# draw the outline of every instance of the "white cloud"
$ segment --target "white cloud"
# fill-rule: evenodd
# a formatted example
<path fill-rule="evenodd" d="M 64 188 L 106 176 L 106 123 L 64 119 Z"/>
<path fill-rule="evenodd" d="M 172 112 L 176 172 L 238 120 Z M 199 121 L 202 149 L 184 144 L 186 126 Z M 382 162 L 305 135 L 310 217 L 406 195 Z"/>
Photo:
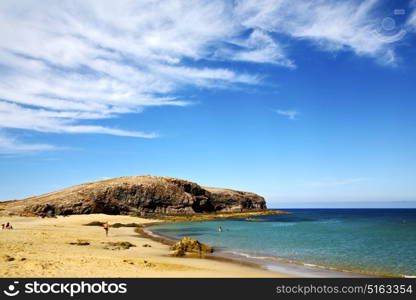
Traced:
<path fill-rule="evenodd" d="M 291 120 L 295 120 L 300 113 L 301 112 L 299 112 L 295 110 L 276 110 L 276 113 L 280 115 L 284 116 Z"/>
<path fill-rule="evenodd" d="M 185 99 L 177 99 L 173 94 L 184 85 L 222 88 L 235 84 L 257 84 L 259 80 L 255 74 L 240 74 L 228 69 L 191 67 L 181 62 L 184 58 L 196 60 L 212 56 L 215 50 L 209 50 L 214 45 L 240 34 L 241 26 L 231 20 L 232 8 L 223 1 L 126 1 L 58 1 L 21 1 L 18 6 L 14 1 L 1 1 L 0 6 L 0 68 L 0 127 L 60 133 L 95 133 L 148 138 L 158 137 L 156 133 L 129 131 L 95 125 L 83 125 L 82 121 L 117 117 L 122 113 L 140 113 L 144 107 L 165 105 L 184 106 L 190 103 Z"/>
<path fill-rule="evenodd" d="M 23 143 L 13 138 L 0 134 L 0 154 L 6 154 L 25 153 L 29 153 L 41 151 L 47 151 L 54 150 L 58 149 L 55 146 L 47 144 L 29 144 Z"/>
<path fill-rule="evenodd" d="M 311 41 L 326 51 L 350 50 L 359 55 L 374 57 L 387 63 L 395 63 L 395 54 L 393 45 L 369 33 L 377 24 L 378 20 L 373 13 L 378 1 L 374 0 L 324 1 L 254 0 L 226 1 L 218 0 L 170 1 L 141 0 L 98 1 L 86 0 L 39 1 L 29 0 L 16 1 L 4 0 L 0 2 L 0 127 L 61 133 L 95 133 L 150 138 L 158 136 L 152 133 L 111 128 L 95 125 L 85 125 L 83 120 L 94 120 L 98 124 L 100 119 L 115 118 L 125 113 L 140 113 L 146 107 L 167 105 L 184 106 L 189 104 L 189 100 L 176 97 L 177 92 L 186 86 L 196 86 L 206 88 L 228 88 L 234 85 L 250 85 L 261 84 L 261 78 L 258 74 L 246 73 L 227 68 L 201 67 L 200 62 L 206 60 L 265 63 L 286 68 L 295 68 L 295 62 L 290 57 L 290 39 L 303 39 Z M 297 113 L 286 115 L 295 119 Z"/>
<path fill-rule="evenodd" d="M 394 62 L 394 54 L 391 43 L 378 34 L 375 34 L 375 30 L 379 25 L 380 21 L 375 12 L 380 1 L 376 0 L 355 1 L 357 0 L 343 1 L 305 0 L 294 1 L 286 0 L 268 0 L 250 1 L 240 1 L 237 10 L 238 14 L 243 20 L 245 26 L 288 35 L 294 38 L 309 40 L 325 51 L 353 50 L 356 54 L 374 57 L 383 62 L 390 63 Z"/>
<path fill-rule="evenodd" d="M 408 18 L 407 23 L 406 25 L 412 29 L 414 31 L 416 31 L 416 1 L 414 0 L 413 0 L 410 5 L 411 9 L 412 7 L 412 12 L 410 13 L 410 17 Z"/>
<path fill-rule="evenodd" d="M 154 133 L 145 133 L 134 131 L 129 131 L 93 125 L 78 125 L 75 121 L 85 119 L 95 119 L 105 117 L 109 117 L 109 115 L 103 115 L 107 112 L 97 113 L 85 112 L 57 111 L 38 109 L 34 109 L 24 108 L 16 104 L 0 101 L 0 127 L 32 130 L 42 132 L 65 133 L 92 133 L 107 134 L 123 136 L 147 138 L 153 138 L 158 136 Z"/>
<path fill-rule="evenodd" d="M 416 29 L 416 12 L 414 12 L 411 17 L 410 19 L 409 17 L 408 24 L 408 25 L 412 27 L 414 29 Z"/>
<path fill-rule="evenodd" d="M 232 45 L 237 47 L 237 49 L 226 48 L 217 50 L 216 54 L 216 58 L 220 59 L 258 63 L 267 63 L 289 68 L 294 68 L 295 66 L 294 62 L 288 58 L 285 49 L 266 32 L 261 30 L 256 29 L 246 38 L 235 39 L 229 42 Z"/>

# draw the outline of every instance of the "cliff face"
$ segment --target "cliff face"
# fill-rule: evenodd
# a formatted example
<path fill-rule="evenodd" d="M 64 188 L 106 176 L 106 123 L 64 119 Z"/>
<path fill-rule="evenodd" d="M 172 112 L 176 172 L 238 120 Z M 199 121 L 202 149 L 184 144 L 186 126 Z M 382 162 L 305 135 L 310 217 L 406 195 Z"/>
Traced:
<path fill-rule="evenodd" d="M 175 178 L 152 176 L 136 176 L 134 177 L 124 177 L 80 185 L 52 193 L 17 201 L 0 203 L 0 209 L 4 212 L 6 211 L 17 214 L 29 215 L 33 214 L 43 216 L 96 213 L 119 214 L 127 214 L 131 213 L 142 215 L 151 213 L 168 214 L 188 214 L 204 212 L 235 212 L 267 209 L 264 198 L 253 193 L 223 189 L 203 187 L 195 183 Z"/>

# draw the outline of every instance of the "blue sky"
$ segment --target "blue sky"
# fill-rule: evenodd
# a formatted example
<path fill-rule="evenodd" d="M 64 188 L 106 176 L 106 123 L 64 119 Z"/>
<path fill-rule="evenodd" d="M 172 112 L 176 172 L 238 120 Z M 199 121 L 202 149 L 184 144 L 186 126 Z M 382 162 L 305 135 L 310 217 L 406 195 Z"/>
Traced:
<path fill-rule="evenodd" d="M 401 206 L 413 206 L 416 199 L 416 120 L 415 116 L 416 40 L 416 2 L 408 1 L 264 1 L 102 1 L 44 1 L 0 2 L 0 200 L 18 199 L 86 182 L 121 176 L 153 174 L 183 178 L 205 185 L 253 191 L 266 197 L 270 207 L 329 206 Z"/>

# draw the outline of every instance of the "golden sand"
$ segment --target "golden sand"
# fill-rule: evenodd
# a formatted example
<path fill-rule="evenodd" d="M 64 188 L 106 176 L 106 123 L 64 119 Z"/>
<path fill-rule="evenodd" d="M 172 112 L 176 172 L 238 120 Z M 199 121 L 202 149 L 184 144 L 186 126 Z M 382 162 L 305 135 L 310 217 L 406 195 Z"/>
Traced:
<path fill-rule="evenodd" d="M 0 277 L 288 277 L 287 275 L 270 272 L 266 270 L 220 261 L 196 258 L 181 258 L 168 256 L 170 251 L 167 245 L 139 236 L 132 227 L 110 228 L 107 238 L 102 227 L 82 225 L 95 221 L 114 223 L 133 223 L 144 224 L 159 221 L 135 217 L 98 214 L 90 215 L 73 215 L 66 217 L 49 218 L 29 217 L 0 217 L 0 224 L 9 222 L 14 226 L 14 230 L 0 230 Z M 109 243 L 128 242 L 136 246 L 128 249 L 119 249 L 109 246 Z M 151 247 L 143 247 L 146 243 Z"/>

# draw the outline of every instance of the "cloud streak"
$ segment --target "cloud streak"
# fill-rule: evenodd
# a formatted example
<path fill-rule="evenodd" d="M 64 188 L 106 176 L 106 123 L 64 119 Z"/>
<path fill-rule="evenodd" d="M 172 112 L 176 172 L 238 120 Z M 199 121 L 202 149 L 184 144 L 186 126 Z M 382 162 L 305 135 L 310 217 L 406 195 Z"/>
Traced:
<path fill-rule="evenodd" d="M 46 151 L 57 150 L 57 147 L 52 145 L 46 144 L 29 144 L 23 143 L 13 138 L 0 134 L 0 154 L 6 154 L 27 153 L 31 153 L 35 152 Z"/>
<path fill-rule="evenodd" d="M 416 31 L 416 1 L 414 0 L 413 0 L 410 5 L 412 10 L 406 24 L 411 30 Z"/>
<path fill-rule="evenodd" d="M 160 106 L 185 106 L 190 103 L 185 99 L 179 99 L 174 95 L 178 89 L 190 85 L 208 88 L 222 88 L 235 84 L 258 84 L 257 75 L 245 74 L 222 68 L 193 67 L 180 63 L 185 58 L 197 60 L 211 56 L 207 49 L 213 44 L 238 34 L 241 29 L 229 20 L 231 11 L 223 1 L 206 2 L 158 1 L 122 1 L 118 2 L 104 1 L 99 4 L 93 1 L 47 1 L 43 2 L 29 1 L 17 5 L 12 1 L 2 1 L 0 5 L 0 77 L 0 127 L 58 133 L 93 133 L 145 138 L 156 138 L 158 134 L 109 128 L 98 125 L 83 125 L 83 120 L 96 120 L 119 117 L 123 113 L 141 113 L 145 107 Z"/>
<path fill-rule="evenodd" d="M 372 12 L 377 8 L 378 0 L 358 1 L 354 0 L 329 2 L 321 0 L 303 1 L 276 0 L 240 1 L 232 2 L 216 0 L 174 1 L 132 0 L 104 1 L 19 1 L 4 0 L 0 2 L 0 98 L 0 128 L 13 128 L 55 133 L 93 133 L 145 138 L 157 138 L 157 133 L 103 127 L 99 124 L 102 119 L 117 118 L 126 113 L 140 113 L 148 107 L 161 106 L 185 106 L 190 104 L 189 100 L 178 97 L 178 92 L 189 86 L 222 89 L 240 85 L 261 85 L 264 77 L 238 69 L 210 67 L 203 63 L 208 61 L 267 64 L 288 69 L 296 69 L 296 63 L 290 56 L 291 40 L 308 40 L 323 51 L 349 51 L 388 63 L 395 62 L 394 46 L 368 33 L 376 27 L 378 20 Z M 297 112 L 282 111 L 290 119 L 295 119 Z M 95 125 L 86 125 L 83 121 L 93 121 Z"/>
<path fill-rule="evenodd" d="M 376 0 L 358 1 L 345 1 L 301 0 L 296 2 L 288 0 L 262 0 L 258 1 L 240 1 L 237 10 L 238 14 L 242 17 L 244 26 L 287 35 L 297 39 L 310 41 L 320 49 L 326 51 L 352 51 L 358 55 L 363 55 L 375 58 L 381 62 L 389 64 L 394 62 L 394 48 L 385 40 L 374 34 L 374 30 L 379 26 L 380 20 L 375 13 L 380 2 Z"/>
<path fill-rule="evenodd" d="M 295 110 L 276 110 L 276 113 L 282 116 L 286 117 L 290 120 L 295 120 L 300 113 L 301 112 L 299 112 Z"/>

